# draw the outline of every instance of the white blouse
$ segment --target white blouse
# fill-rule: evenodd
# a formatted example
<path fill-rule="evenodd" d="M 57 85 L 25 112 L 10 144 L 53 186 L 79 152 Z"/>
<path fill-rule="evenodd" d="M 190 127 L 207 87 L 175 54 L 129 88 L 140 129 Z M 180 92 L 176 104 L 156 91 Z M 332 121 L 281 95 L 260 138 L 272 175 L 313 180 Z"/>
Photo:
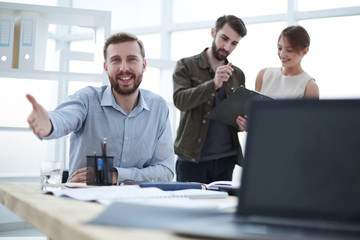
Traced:
<path fill-rule="evenodd" d="M 312 77 L 308 73 L 304 72 L 298 75 L 292 76 L 287 76 L 283 75 L 280 68 L 267 68 L 264 73 L 263 78 L 262 86 L 260 92 L 268 96 L 278 99 L 284 98 L 299 99 L 304 97 L 305 89 L 307 84 Z"/>

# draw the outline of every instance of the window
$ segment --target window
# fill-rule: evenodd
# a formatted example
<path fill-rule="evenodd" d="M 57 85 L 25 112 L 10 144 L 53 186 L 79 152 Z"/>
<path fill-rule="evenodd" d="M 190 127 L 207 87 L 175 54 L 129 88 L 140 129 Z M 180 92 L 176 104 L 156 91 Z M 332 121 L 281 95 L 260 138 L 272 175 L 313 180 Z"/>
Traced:
<path fill-rule="evenodd" d="M 199 53 L 211 45 L 212 41 L 210 28 L 208 29 L 199 29 L 195 30 L 183 31 L 173 32 L 171 36 L 171 60 L 177 61 L 182 58 L 191 56 Z"/>
<path fill-rule="evenodd" d="M 146 58 L 159 59 L 161 58 L 161 38 L 160 34 L 143 34 L 145 35 L 138 34 L 137 36 L 143 43 L 145 50 L 145 56 Z"/>
<path fill-rule="evenodd" d="M 242 1 L 236 0 L 225 0 L 221 1 L 221 3 L 217 0 L 173 0 L 173 6 L 172 10 L 173 20 L 174 23 L 189 23 L 201 21 L 211 21 L 212 23 L 220 16 L 226 14 L 232 14 L 238 16 L 242 18 L 256 16 L 278 14 L 282 13 L 286 13 L 287 9 L 287 0 L 274 0 L 270 1 L 262 0 Z"/>
<path fill-rule="evenodd" d="M 357 72 L 358 66 L 358 57 L 360 53 L 360 47 L 358 43 L 360 42 L 360 32 L 351 26 L 356 26 L 360 21 L 360 16 L 350 16 L 346 17 L 315 19 L 300 21 L 299 24 L 303 25 L 308 31 L 311 38 L 310 50 L 303 60 L 303 66 L 315 79 L 319 86 L 321 98 L 360 98 L 360 83 Z"/>
<path fill-rule="evenodd" d="M 0 120 L 0 126 L 5 127 L 28 127 L 27 118 L 30 113 L 32 108 L 31 103 L 27 100 L 25 96 L 29 93 L 35 97 L 37 101 L 43 103 L 43 107 L 50 110 L 56 108 L 57 92 L 57 81 L 51 81 L 28 79 L 0 78 L 0 83 L 2 87 L 0 87 L 0 108 L 2 113 Z M 26 144 L 22 143 L 21 145 Z"/>
<path fill-rule="evenodd" d="M 347 7 L 360 6 L 360 1 L 358 0 L 344 0 L 340 1 L 336 0 L 319 0 L 315 1 L 311 0 L 299 0 L 299 11 L 309 11 L 325 9 L 331 9 L 342 8 Z"/>
<path fill-rule="evenodd" d="M 159 26 L 161 23 L 161 11 L 162 7 L 161 4 L 162 0 L 130 0 L 132 1 L 124 0 L 104 0 L 100 1 L 94 0 L 73 0 L 72 3 L 74 8 L 80 8 L 89 9 L 110 11 L 112 12 L 111 21 L 112 29 L 121 29 L 142 28 L 152 26 Z"/>

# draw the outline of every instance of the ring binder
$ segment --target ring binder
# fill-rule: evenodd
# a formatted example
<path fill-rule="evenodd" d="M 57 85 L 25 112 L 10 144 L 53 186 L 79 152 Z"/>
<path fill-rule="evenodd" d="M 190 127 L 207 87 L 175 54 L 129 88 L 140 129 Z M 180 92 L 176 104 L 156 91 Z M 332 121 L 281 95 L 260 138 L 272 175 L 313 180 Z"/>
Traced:
<path fill-rule="evenodd" d="M 18 68 L 24 70 L 44 70 L 46 50 L 46 46 L 48 29 L 48 23 L 43 19 L 39 16 L 35 15 L 25 15 L 17 19 L 15 23 L 14 47 L 13 54 L 13 61 L 12 68 Z"/>
<path fill-rule="evenodd" d="M 0 69 L 11 69 L 12 65 L 13 50 L 14 32 L 14 17 L 8 16 L 4 16 L 4 15 L 0 17 Z"/>

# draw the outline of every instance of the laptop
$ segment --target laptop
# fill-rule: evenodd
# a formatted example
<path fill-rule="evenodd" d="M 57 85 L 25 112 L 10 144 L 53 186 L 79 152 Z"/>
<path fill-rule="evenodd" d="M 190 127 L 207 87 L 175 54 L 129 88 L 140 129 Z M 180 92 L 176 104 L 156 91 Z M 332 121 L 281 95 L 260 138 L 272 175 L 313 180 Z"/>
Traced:
<path fill-rule="evenodd" d="M 238 204 L 236 213 L 227 214 L 188 221 L 170 227 L 176 234 L 221 239 L 360 239 L 360 100 L 277 100 L 275 101 L 254 101 L 249 108 L 248 130 L 245 149 L 245 159 L 241 179 L 241 185 L 238 195 Z"/>

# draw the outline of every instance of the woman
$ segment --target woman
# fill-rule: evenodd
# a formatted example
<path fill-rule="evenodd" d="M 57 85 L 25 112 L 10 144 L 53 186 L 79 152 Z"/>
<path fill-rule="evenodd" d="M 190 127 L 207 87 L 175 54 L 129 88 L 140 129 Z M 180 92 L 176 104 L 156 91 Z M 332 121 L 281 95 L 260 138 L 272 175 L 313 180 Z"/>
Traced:
<path fill-rule="evenodd" d="M 305 72 L 301 66 L 302 58 L 306 55 L 309 50 L 310 38 L 306 30 L 300 26 L 289 26 L 282 31 L 278 40 L 278 55 L 282 63 L 282 67 L 274 68 L 266 68 L 259 71 L 256 79 L 255 90 L 276 99 L 302 99 L 304 98 L 319 99 L 319 89 L 313 78 L 309 74 Z M 247 121 L 246 117 L 238 116 L 236 120 L 240 130 L 247 129 Z"/>
<path fill-rule="evenodd" d="M 290 98 L 294 99 L 308 98 L 319 99 L 319 89 L 313 78 L 309 74 L 305 72 L 301 66 L 302 58 L 306 55 L 309 50 L 310 38 L 306 30 L 300 26 L 289 26 L 282 31 L 278 40 L 278 55 L 283 66 L 279 68 L 266 68 L 259 71 L 256 80 L 255 90 L 276 99 L 283 98 Z"/>

